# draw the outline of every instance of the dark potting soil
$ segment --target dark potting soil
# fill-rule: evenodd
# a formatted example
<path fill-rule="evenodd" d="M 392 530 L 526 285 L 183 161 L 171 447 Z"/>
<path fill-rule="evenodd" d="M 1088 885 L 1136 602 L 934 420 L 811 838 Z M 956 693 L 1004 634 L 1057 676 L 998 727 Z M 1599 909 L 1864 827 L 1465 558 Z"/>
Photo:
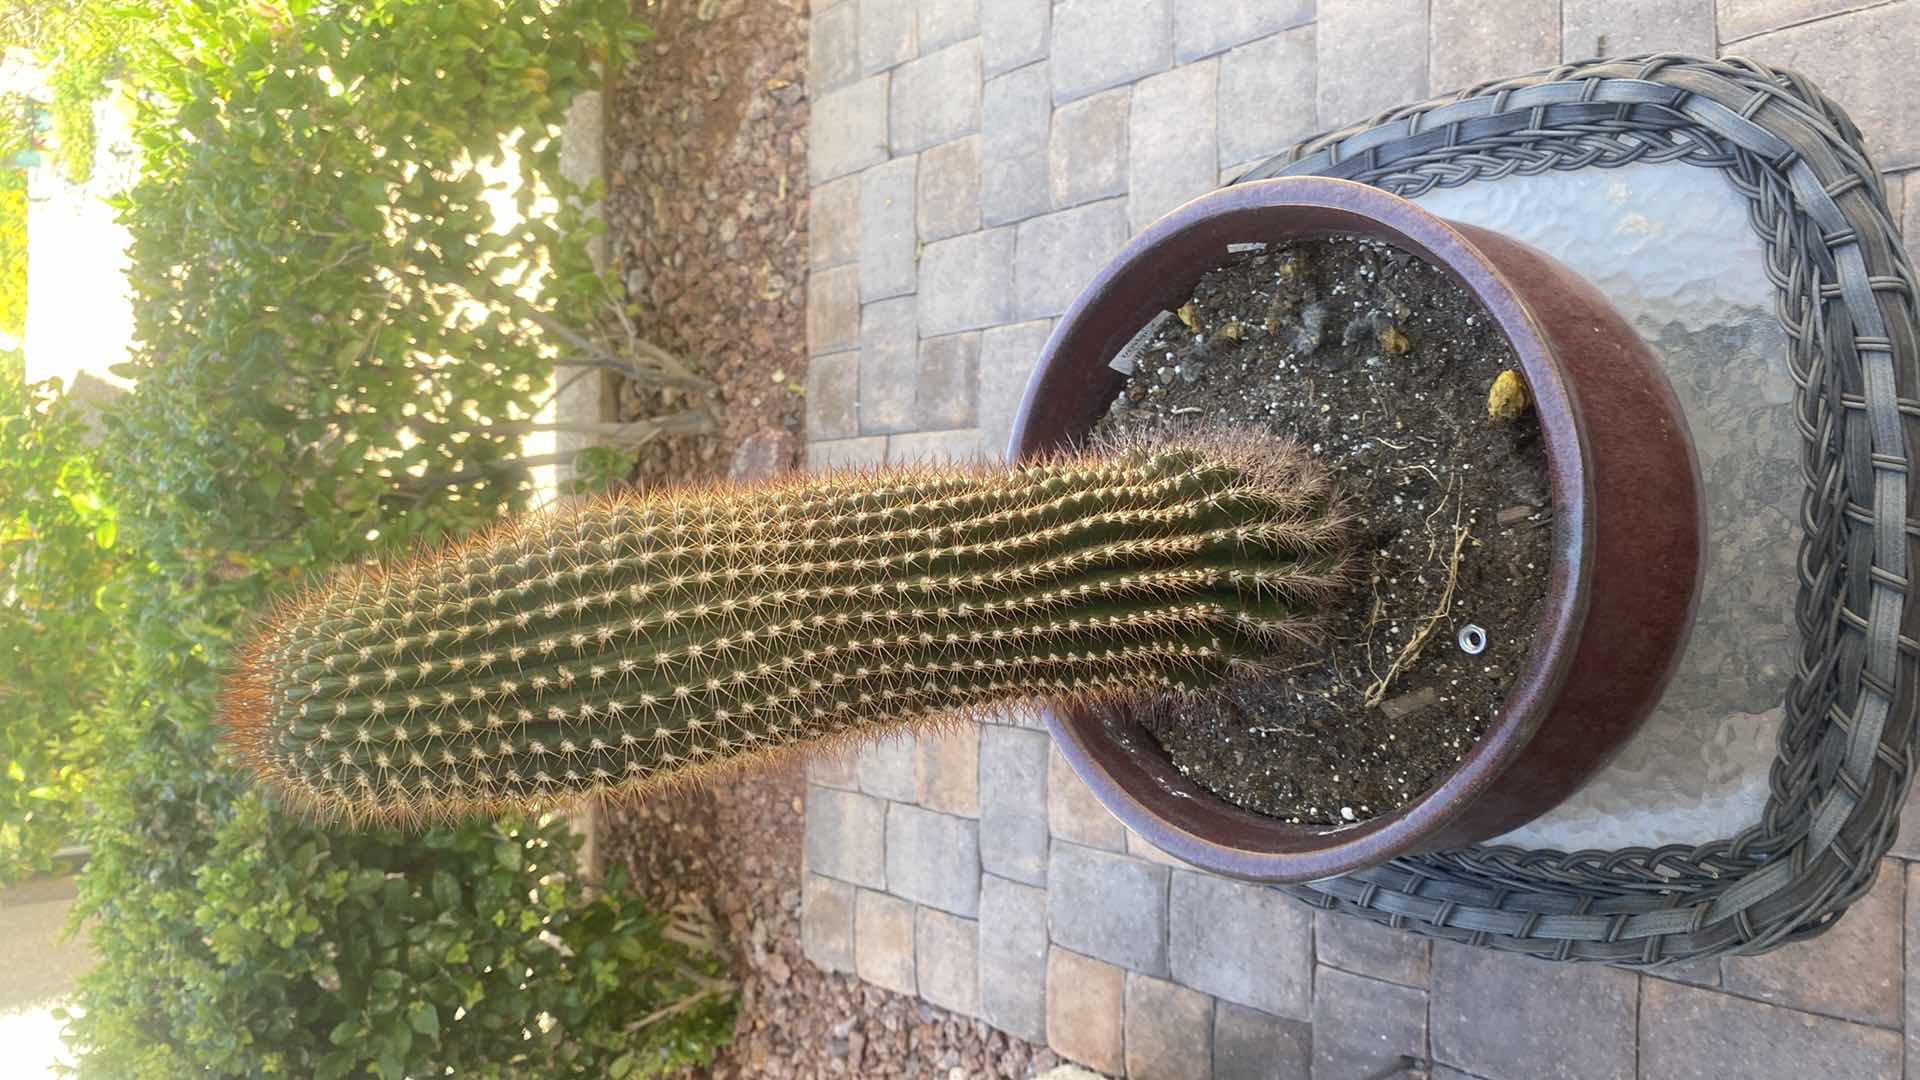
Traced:
<path fill-rule="evenodd" d="M 1326 645 L 1284 658 L 1278 676 L 1240 682 L 1218 697 L 1158 712 L 1147 724 L 1180 771 L 1231 802 L 1283 820 L 1338 825 L 1390 813 L 1422 795 L 1458 763 L 1489 726 L 1527 649 L 1549 571 L 1551 508 L 1544 445 L 1531 408 L 1508 420 L 1489 419 L 1489 397 L 1498 376 L 1519 366 L 1497 324 L 1471 294 L 1420 258 L 1372 240 L 1340 235 L 1240 253 L 1201 280 L 1190 303 L 1155 329 L 1124 390 L 1094 434 L 1124 437 L 1205 426 L 1290 438 L 1331 469 L 1354 520 L 1355 587 L 1325 614 Z M 1485 651 L 1470 656 L 1458 641 L 1470 624 L 1484 631 Z"/>

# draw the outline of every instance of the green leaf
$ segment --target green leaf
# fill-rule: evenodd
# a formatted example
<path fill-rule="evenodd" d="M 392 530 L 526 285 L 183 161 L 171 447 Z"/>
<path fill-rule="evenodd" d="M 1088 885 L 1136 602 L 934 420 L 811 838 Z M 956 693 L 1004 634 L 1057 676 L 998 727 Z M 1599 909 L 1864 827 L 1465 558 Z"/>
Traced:
<path fill-rule="evenodd" d="M 434 1005 L 426 1002 L 416 1002 L 410 1007 L 408 1017 L 411 1028 L 417 1033 L 431 1037 L 437 1037 L 440 1028 L 438 1013 Z"/>
<path fill-rule="evenodd" d="M 388 991 L 397 991 L 404 983 L 404 978 L 400 972 L 390 969 L 379 969 L 374 972 L 371 979 L 372 985 L 378 989 Z"/>
<path fill-rule="evenodd" d="M 635 1063 L 633 1051 L 628 1051 L 617 1058 L 611 1063 L 608 1069 L 608 1074 L 611 1080 L 621 1080 L 630 1073 Z"/>
<path fill-rule="evenodd" d="M 94 531 L 94 539 L 96 546 L 102 549 L 111 549 L 114 545 L 118 535 L 118 523 L 116 518 L 108 518 L 97 525 Z"/>

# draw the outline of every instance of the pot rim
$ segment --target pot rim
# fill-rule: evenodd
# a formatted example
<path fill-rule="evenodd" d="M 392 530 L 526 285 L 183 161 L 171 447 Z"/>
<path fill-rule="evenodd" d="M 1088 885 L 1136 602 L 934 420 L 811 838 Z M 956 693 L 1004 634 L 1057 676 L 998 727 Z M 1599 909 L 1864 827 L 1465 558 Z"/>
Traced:
<path fill-rule="evenodd" d="M 1154 222 L 1102 268 L 1057 324 L 1030 379 L 1013 426 L 1007 457 L 1014 462 L 1059 445 L 1062 438 L 1035 430 L 1040 408 L 1051 397 L 1096 392 L 1062 383 L 1068 367 L 1098 372 L 1156 311 L 1138 299 L 1147 290 L 1176 306 L 1226 255 L 1226 244 L 1349 233 L 1370 236 L 1421 256 L 1468 289 L 1495 320 L 1513 347 L 1526 380 L 1547 451 L 1554 517 L 1549 583 L 1538 609 L 1530 647 L 1498 712 L 1474 747 L 1437 785 L 1394 813 L 1343 826 L 1292 825 L 1239 808 L 1169 769 L 1142 770 L 1134 786 L 1180 791 L 1181 822 L 1151 807 L 1106 767 L 1076 725 L 1048 706 L 1046 719 L 1063 755 L 1106 807 L 1146 840 L 1172 856 L 1209 870 L 1246 878 L 1297 881 L 1336 876 L 1416 849 L 1462 811 L 1515 761 L 1553 708 L 1580 644 L 1591 592 L 1592 477 L 1587 464 L 1590 446 L 1577 395 L 1546 336 L 1509 278 L 1459 230 L 1408 200 L 1360 183 L 1319 176 L 1246 182 L 1201 195 Z M 1169 249 L 1209 244 L 1221 258 L 1167 272 Z M 1204 821 L 1226 822 L 1241 842 L 1228 844 L 1206 834 Z M 1117 373 L 1093 416 L 1103 415 L 1123 381 Z M 1122 304 L 1132 304 L 1140 317 L 1114 312 Z M 1097 352 L 1097 365 L 1069 359 Z M 1070 442 L 1085 439 L 1085 428 L 1065 434 Z"/>

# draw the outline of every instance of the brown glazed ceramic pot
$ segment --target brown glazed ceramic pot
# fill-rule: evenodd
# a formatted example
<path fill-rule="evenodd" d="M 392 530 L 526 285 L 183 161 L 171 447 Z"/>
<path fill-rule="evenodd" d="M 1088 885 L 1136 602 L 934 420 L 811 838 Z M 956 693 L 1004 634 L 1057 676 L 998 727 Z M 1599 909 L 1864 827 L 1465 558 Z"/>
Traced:
<path fill-rule="evenodd" d="M 1698 466 L 1677 399 L 1648 348 L 1594 288 L 1540 251 L 1481 228 L 1443 221 L 1404 199 L 1362 184 L 1326 178 L 1287 178 L 1231 186 L 1198 198 L 1151 225 L 1100 271 L 1052 333 L 1016 418 L 1008 456 L 1020 459 L 1082 440 L 1125 381 L 1108 363 L 1154 314 L 1179 306 L 1233 244 L 1342 233 L 1370 236 L 1424 257 L 1472 291 L 1501 325 L 1519 357 L 1545 437 L 1554 511 L 1551 573 L 1533 639 L 1503 708 L 1466 758 L 1432 790 L 1395 814 L 1344 827 L 1291 825 L 1238 808 L 1186 779 L 1127 710 L 1054 709 L 1046 719 L 1065 758 L 1109 810 L 1153 845 L 1200 868 L 1251 880 L 1300 882 L 1344 873 L 1406 854 L 1473 844 L 1524 824 L 1562 801 L 1611 758 L 1656 704 L 1685 644 L 1697 598 L 1703 546 Z"/>

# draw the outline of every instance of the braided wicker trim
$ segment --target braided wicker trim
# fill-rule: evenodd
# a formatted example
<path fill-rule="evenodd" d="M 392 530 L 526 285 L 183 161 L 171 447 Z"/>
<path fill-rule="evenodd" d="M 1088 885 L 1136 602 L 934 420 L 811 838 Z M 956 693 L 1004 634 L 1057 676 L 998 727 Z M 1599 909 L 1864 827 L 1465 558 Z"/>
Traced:
<path fill-rule="evenodd" d="M 1796 615 L 1803 646 L 1791 681 L 1763 819 L 1734 837 L 1702 845 L 1572 852 L 1487 846 L 1399 859 L 1385 866 L 1284 890 L 1313 905 L 1436 937 L 1554 959 L 1650 966 L 1724 954 L 1758 952 L 1821 933 L 1870 886 L 1895 833 L 1913 769 L 1918 606 L 1908 602 L 1910 548 L 1920 524 L 1909 518 L 1920 408 L 1915 279 L 1859 132 L 1840 109 L 1800 76 L 1747 61 L 1661 55 L 1563 66 L 1396 110 L 1371 121 L 1311 139 L 1240 178 L 1312 174 L 1349 178 L 1405 195 L 1522 173 L 1666 160 L 1719 169 L 1749 201 L 1749 219 L 1765 244 L 1778 315 L 1788 337 L 1805 484 Z"/>

